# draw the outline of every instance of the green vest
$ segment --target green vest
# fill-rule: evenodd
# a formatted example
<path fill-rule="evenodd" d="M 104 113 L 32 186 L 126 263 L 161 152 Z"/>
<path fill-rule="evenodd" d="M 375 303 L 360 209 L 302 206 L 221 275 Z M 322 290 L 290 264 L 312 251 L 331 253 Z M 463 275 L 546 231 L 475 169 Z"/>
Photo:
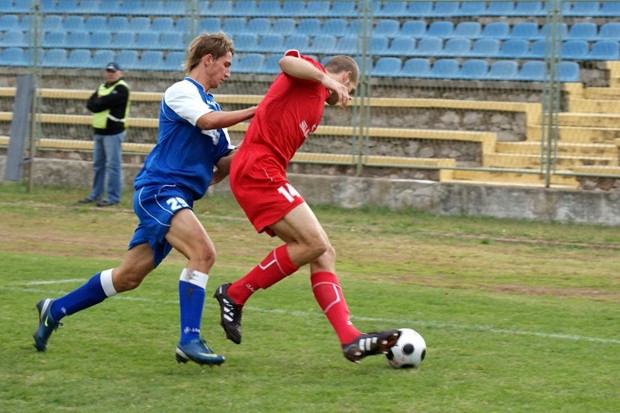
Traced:
<path fill-rule="evenodd" d="M 130 104 L 129 99 L 126 106 L 125 115 L 123 119 L 118 119 L 110 115 L 110 109 L 99 112 L 93 114 L 92 121 L 92 126 L 97 129 L 106 129 L 107 123 L 108 118 L 118 122 L 123 122 L 126 129 L 127 127 L 127 116 L 129 112 Z M 105 96 L 110 94 L 114 90 L 117 85 L 123 85 L 128 88 L 127 84 L 124 80 L 120 80 L 109 87 L 106 87 L 104 83 L 99 86 L 97 92 L 99 96 Z"/>

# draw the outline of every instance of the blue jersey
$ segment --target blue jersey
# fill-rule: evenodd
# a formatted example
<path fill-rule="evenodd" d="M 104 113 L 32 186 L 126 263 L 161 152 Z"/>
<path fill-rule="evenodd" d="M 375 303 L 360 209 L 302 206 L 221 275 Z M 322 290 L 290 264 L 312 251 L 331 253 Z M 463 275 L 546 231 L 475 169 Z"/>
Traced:
<path fill-rule="evenodd" d="M 205 194 L 211 181 L 214 167 L 218 160 L 228 154 L 234 147 L 231 143 L 226 128 L 210 130 L 202 130 L 196 126 L 197 120 L 205 114 L 214 111 L 222 110 L 211 94 L 207 93 L 201 85 L 187 76 L 184 80 L 176 83 L 167 89 L 160 106 L 158 139 L 157 143 L 146 159 L 143 167 L 136 177 L 134 184 L 135 189 L 150 185 L 174 185 L 189 189 L 192 193 L 194 199 L 199 199 Z"/>

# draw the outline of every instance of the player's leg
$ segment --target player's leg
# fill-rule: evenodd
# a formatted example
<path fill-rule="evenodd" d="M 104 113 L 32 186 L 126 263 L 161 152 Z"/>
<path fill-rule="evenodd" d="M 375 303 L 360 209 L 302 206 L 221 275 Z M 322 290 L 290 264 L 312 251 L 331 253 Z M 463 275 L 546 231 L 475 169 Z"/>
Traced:
<path fill-rule="evenodd" d="M 62 319 L 67 316 L 91 307 L 120 292 L 128 291 L 137 287 L 153 268 L 153 253 L 148 244 L 141 244 L 134 247 L 127 252 L 123 262 L 118 268 L 105 270 L 94 275 L 84 284 L 66 295 L 56 299 L 47 298 L 39 301 L 36 306 L 39 313 L 39 325 L 33 336 L 38 351 L 45 351 L 48 339 L 54 330 L 58 328 Z"/>
<path fill-rule="evenodd" d="M 205 298 L 205 292 L 208 280 L 208 274 L 215 261 L 215 248 L 206 231 L 191 209 L 187 208 L 177 211 L 172 219 L 170 228 L 165 239 L 189 260 L 186 266 L 181 272 L 179 280 L 180 327 L 180 337 L 176 352 L 177 361 L 184 362 L 191 360 L 200 364 L 220 364 L 224 361 L 224 357 L 213 353 L 201 336 L 201 321 Z"/>

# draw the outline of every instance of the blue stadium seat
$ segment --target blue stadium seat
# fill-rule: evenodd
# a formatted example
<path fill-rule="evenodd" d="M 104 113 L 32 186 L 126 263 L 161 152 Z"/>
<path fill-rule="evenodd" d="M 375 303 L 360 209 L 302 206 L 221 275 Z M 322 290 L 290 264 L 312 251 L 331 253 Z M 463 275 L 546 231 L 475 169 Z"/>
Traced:
<path fill-rule="evenodd" d="M 99 12 L 100 10 L 100 1 L 98 0 L 82 0 L 78 3 L 78 7 L 76 10 L 77 13 L 84 14 L 94 14 Z"/>
<path fill-rule="evenodd" d="M 551 52 L 550 44 L 544 39 L 540 39 L 531 43 L 530 48 L 524 57 L 531 59 L 544 59 L 546 54 Z"/>
<path fill-rule="evenodd" d="M 473 40 L 480 37 L 482 30 L 482 25 L 478 22 L 474 22 L 469 21 L 457 23 L 451 36 L 454 37 L 462 37 Z"/>
<path fill-rule="evenodd" d="M 2 14 L 0 17 L 0 31 L 3 31 L 18 30 L 20 26 L 19 25 L 19 17 L 18 15 L 10 14 Z"/>
<path fill-rule="evenodd" d="M 262 35 L 258 40 L 256 50 L 261 52 L 274 53 L 280 53 L 284 52 L 284 36 L 278 33 L 274 33 Z"/>
<path fill-rule="evenodd" d="M 146 17 L 133 17 L 128 21 L 128 25 L 126 30 L 133 31 L 137 33 L 145 31 L 149 31 L 151 28 L 151 22 L 150 18 Z"/>
<path fill-rule="evenodd" d="M 589 52 L 589 45 L 588 41 L 579 39 L 575 39 L 571 40 L 568 40 L 563 43 L 561 50 L 561 58 L 569 60 L 584 60 L 587 56 Z"/>
<path fill-rule="evenodd" d="M 155 17 L 151 22 L 150 29 L 159 33 L 166 32 L 170 32 L 174 30 L 174 20 L 170 17 L 165 17 Z"/>
<path fill-rule="evenodd" d="M 372 76 L 383 77 L 392 77 L 399 76 L 401 70 L 402 62 L 400 58 L 394 57 L 380 57 L 377 61 L 371 73 Z"/>
<path fill-rule="evenodd" d="M 109 31 L 107 17 L 98 15 L 94 15 L 86 18 L 84 22 L 84 27 L 88 30 L 92 32 L 98 32 Z"/>
<path fill-rule="evenodd" d="M 401 70 L 400 76 L 404 77 L 415 78 L 426 78 L 430 72 L 430 63 L 428 59 L 422 58 L 410 58 L 404 62 L 403 66 Z"/>
<path fill-rule="evenodd" d="M 13 6 L 10 10 L 14 13 L 27 13 L 32 12 L 32 8 L 33 4 L 32 0 L 14 0 L 14 2 Z"/>
<path fill-rule="evenodd" d="M 142 70 L 162 70 L 164 67 L 164 60 L 162 51 L 154 50 L 148 50 L 143 53 L 139 60 L 139 68 Z"/>
<path fill-rule="evenodd" d="M 84 17 L 76 15 L 68 15 L 63 19 L 62 24 L 62 29 L 68 31 L 83 31 L 87 30 L 84 23 Z"/>
<path fill-rule="evenodd" d="M 427 27 L 427 23 L 423 20 L 408 20 L 403 23 L 400 32 L 400 36 L 408 36 L 416 38 L 422 38 L 426 33 Z"/>
<path fill-rule="evenodd" d="M 323 33 L 322 30 L 322 23 L 320 19 L 316 18 L 305 18 L 299 20 L 297 28 L 297 33 L 303 34 L 309 36 L 315 36 Z"/>
<path fill-rule="evenodd" d="M 258 36 L 252 33 L 239 33 L 234 36 L 235 49 L 241 52 L 254 52 L 258 50 Z"/>
<path fill-rule="evenodd" d="M 568 62 L 562 61 L 559 65 L 559 82 L 580 82 L 580 67 L 578 63 L 574 62 Z"/>
<path fill-rule="evenodd" d="M 118 32 L 122 31 L 127 30 L 128 24 L 128 18 L 125 16 L 111 16 L 108 20 L 108 30 L 112 31 L 113 32 Z"/>
<path fill-rule="evenodd" d="M 58 68 L 67 67 L 67 59 L 68 53 L 67 49 L 61 48 L 53 48 L 44 50 L 43 58 L 41 63 L 43 67 Z"/>
<path fill-rule="evenodd" d="M 74 49 L 69 52 L 66 62 L 66 67 L 73 68 L 89 68 L 91 63 L 92 56 L 91 55 L 91 51 L 88 49 Z"/>
<path fill-rule="evenodd" d="M 98 49 L 93 52 L 93 55 L 91 59 L 91 63 L 90 67 L 96 69 L 103 69 L 110 62 L 115 61 L 115 55 L 114 51 L 105 49 Z"/>
<path fill-rule="evenodd" d="M 301 15 L 305 16 L 314 17 L 323 17 L 327 16 L 334 17 L 342 17 L 342 15 L 332 14 L 330 8 L 330 3 L 332 2 L 327 1 L 313 0 L 309 0 L 306 4 L 301 11 Z M 301 2 L 301 3 L 303 7 L 303 2 Z"/>
<path fill-rule="evenodd" d="M 387 52 L 389 44 L 389 40 L 383 36 L 372 36 L 370 40 L 370 51 L 372 55 L 377 56 L 383 56 Z"/>
<path fill-rule="evenodd" d="M 202 31 L 211 32 L 213 33 L 222 30 L 221 21 L 219 17 L 208 17 L 200 20 L 199 26 Z M 175 22 L 175 26 L 177 30 L 181 31 L 177 26 Z"/>
<path fill-rule="evenodd" d="M 279 61 L 283 55 L 279 54 L 272 54 L 267 56 L 263 64 L 258 73 L 267 74 L 276 74 L 280 72 Z"/>
<path fill-rule="evenodd" d="M 141 50 L 157 49 L 161 49 L 162 47 L 159 40 L 159 33 L 151 31 L 139 31 L 136 37 L 134 45 L 131 47 Z"/>
<path fill-rule="evenodd" d="M 203 15 L 210 16 L 229 16 L 233 14 L 233 1 L 211 1 L 209 2 L 203 2 L 208 4 L 208 9 L 200 13 Z"/>
<path fill-rule="evenodd" d="M 433 1 L 411 1 L 413 2 L 408 2 L 408 6 L 404 16 L 409 17 L 415 18 L 426 17 L 433 15 Z"/>
<path fill-rule="evenodd" d="M 528 53 L 529 47 L 529 41 L 525 39 L 517 38 L 508 39 L 503 42 L 500 49 L 496 55 L 496 57 L 501 58 L 520 58 L 524 57 Z"/>
<path fill-rule="evenodd" d="M 379 36 L 383 36 L 393 38 L 397 36 L 400 30 L 400 21 L 393 19 L 386 19 L 377 21 L 372 35 Z"/>
<path fill-rule="evenodd" d="M 515 5 L 513 1 L 508 1 L 497 0 L 493 1 L 490 1 L 486 10 L 485 13 L 486 16 L 499 16 L 506 17 L 513 16 L 515 8 Z"/>
<path fill-rule="evenodd" d="M 297 0 L 284 0 L 282 4 L 282 16 L 288 16 L 292 18 L 305 15 L 305 2 Z M 327 10 L 329 9 L 329 4 L 325 4 L 326 8 L 323 14 L 327 14 Z"/>
<path fill-rule="evenodd" d="M 328 34 L 321 34 L 313 37 L 310 45 L 308 49 L 306 49 L 306 53 L 320 54 L 331 53 L 335 49 L 337 40 L 336 37 Z"/>
<path fill-rule="evenodd" d="M 310 0 L 307 5 L 306 10 L 311 13 L 311 4 L 322 3 L 331 3 L 331 7 L 327 11 L 326 15 L 332 17 L 342 18 L 343 17 L 357 17 L 358 15 L 356 4 L 357 2 L 353 0 L 347 1 L 346 0 L 342 1 L 341 0 L 330 2 L 318 0 Z M 312 12 L 314 13 L 309 15 L 315 15 L 320 16 L 320 14 L 315 14 L 318 12 Z M 324 5 L 320 7 L 319 11 L 323 10 Z"/>
<path fill-rule="evenodd" d="M 454 1 L 445 1 L 435 1 L 433 7 L 432 16 L 437 17 L 448 18 L 460 15 L 459 14 L 459 6 L 460 2 Z"/>
<path fill-rule="evenodd" d="M 571 6 L 568 11 L 563 12 L 565 17 L 594 17 L 598 15 L 601 7 L 599 1 L 591 1 L 588 0 L 584 1 L 577 1 L 571 2 Z"/>
<path fill-rule="evenodd" d="M 288 36 L 285 40 L 284 46 L 285 50 L 294 49 L 299 51 L 303 53 L 308 47 L 310 43 L 309 36 L 303 34 L 295 33 Z"/>
<path fill-rule="evenodd" d="M 428 27 L 426 34 L 425 36 L 446 38 L 451 36 L 454 29 L 454 23 L 451 21 L 433 21 Z"/>
<path fill-rule="evenodd" d="M 282 7 L 279 0 L 260 0 L 257 4 L 256 12 L 255 16 L 275 17 L 283 15 Z"/>
<path fill-rule="evenodd" d="M 234 4 L 232 14 L 236 16 L 247 16 L 249 17 L 257 15 L 257 2 L 254 0 L 237 0 Z"/>
<path fill-rule="evenodd" d="M 133 32 L 128 32 L 124 31 L 122 32 L 118 32 L 115 34 L 109 47 L 115 49 L 130 49 L 134 47 L 135 40 L 135 36 Z"/>
<path fill-rule="evenodd" d="M 297 23 L 294 18 L 279 18 L 274 21 L 272 28 L 273 33 L 276 33 L 281 35 L 286 36 L 294 32 L 296 28 Z"/>
<path fill-rule="evenodd" d="M 255 18 L 251 18 L 247 23 L 246 30 L 251 33 L 258 35 L 270 33 L 272 32 L 271 23 L 270 19 L 265 17 L 257 17 Z"/>
<path fill-rule="evenodd" d="M 523 64 L 519 70 L 517 75 L 515 76 L 515 80 L 524 81 L 530 81 L 541 82 L 545 80 L 545 61 L 528 61 Z"/>
<path fill-rule="evenodd" d="M 183 33 L 179 32 L 164 32 L 159 34 L 159 44 L 163 50 L 183 50 L 185 46 L 183 37 Z"/>
<path fill-rule="evenodd" d="M 27 66 L 32 62 L 32 57 L 26 49 L 18 47 L 8 47 L 0 50 L 0 66 L 14 66 L 18 67 Z"/>
<path fill-rule="evenodd" d="M 474 42 L 470 51 L 467 55 L 469 57 L 480 57 L 491 58 L 496 57 L 499 51 L 501 43 L 498 39 L 486 38 L 482 38 L 475 41 Z"/>
<path fill-rule="evenodd" d="M 222 20 L 222 30 L 229 35 L 234 36 L 235 34 L 248 32 L 246 25 L 247 25 L 247 21 L 245 17 L 230 17 Z"/>
<path fill-rule="evenodd" d="M 598 39 L 598 27 L 595 23 L 591 22 L 576 22 L 571 26 L 568 34 L 566 39 L 575 39 L 592 41 Z"/>
<path fill-rule="evenodd" d="M 90 45 L 87 47 L 94 49 L 98 49 L 103 47 L 107 47 L 107 45 L 111 44 L 112 40 L 112 33 L 105 31 L 99 32 L 93 32 L 90 37 Z"/>
<path fill-rule="evenodd" d="M 522 16 L 527 17 L 542 16 L 546 13 L 542 2 L 538 1 L 523 0 L 515 2 L 515 7 L 512 13 L 512 16 Z"/>
<path fill-rule="evenodd" d="M 63 31 L 53 31 L 49 32 L 45 32 L 43 39 L 43 47 L 48 48 L 63 48 L 67 46 L 66 39 L 66 33 Z"/>
<path fill-rule="evenodd" d="M 5 32 L 3 37 L 0 40 L 0 46 L 5 47 L 28 47 L 30 42 L 29 41 L 27 33 L 20 30 L 18 31 L 11 31 Z"/>
<path fill-rule="evenodd" d="M 464 61 L 461 66 L 459 71 L 457 77 L 461 79 L 472 80 L 480 80 L 485 78 L 487 74 L 489 69 L 489 65 L 487 60 L 481 59 L 470 59 Z"/>
<path fill-rule="evenodd" d="M 538 24 L 534 22 L 516 22 L 512 28 L 510 35 L 510 37 L 519 38 L 530 39 L 530 40 L 539 38 L 539 31 Z"/>
<path fill-rule="evenodd" d="M 607 39 L 616 40 L 620 39 L 620 22 L 608 22 L 601 25 L 599 29 L 599 33 L 598 35 L 599 39 Z"/>
<path fill-rule="evenodd" d="M 80 30 L 76 31 L 68 31 L 66 38 L 66 47 L 71 49 L 88 48 L 92 45 L 90 32 Z"/>
<path fill-rule="evenodd" d="M 166 53 L 163 64 L 162 70 L 169 71 L 183 71 L 183 64 L 185 57 L 185 52 L 175 51 Z"/>
<path fill-rule="evenodd" d="M 609 61 L 620 60 L 620 55 L 618 41 L 609 39 L 605 39 L 594 42 L 592 45 L 589 53 L 586 60 L 594 60 Z"/>
<path fill-rule="evenodd" d="M 394 38 L 385 53 L 387 55 L 397 56 L 401 56 L 405 57 L 414 55 L 416 47 L 416 40 L 412 37 L 408 37 L 401 36 Z"/>
<path fill-rule="evenodd" d="M 510 25 L 506 22 L 489 22 L 483 27 L 482 32 L 480 37 L 483 38 L 506 39 L 510 36 Z"/>
<path fill-rule="evenodd" d="M 123 70 L 128 70 L 137 68 L 139 63 L 139 58 L 137 50 L 122 50 L 116 54 L 116 60 L 117 62 Z"/>
<path fill-rule="evenodd" d="M 113 10 L 114 13 L 121 13 L 128 16 L 141 14 L 145 12 L 144 11 L 142 0 L 123 0 L 123 2 L 118 4 L 119 10 Z M 153 13 L 153 5 L 157 3 L 153 2 L 150 2 L 149 7 L 151 8 L 147 9 L 151 13 Z M 115 5 L 109 5 L 113 7 Z"/>
<path fill-rule="evenodd" d="M 44 15 L 42 22 L 42 29 L 45 31 L 58 31 L 62 29 L 63 25 L 63 17 L 59 15 Z"/>
<path fill-rule="evenodd" d="M 556 33 L 555 32 L 556 38 L 563 39 L 568 36 L 568 27 L 566 23 L 562 23 L 559 25 L 555 25 Z M 554 26 L 550 23 L 546 23 L 548 24 L 544 24 L 540 30 L 539 35 L 540 38 L 545 38 L 548 36 L 550 40 L 553 34 L 552 29 Z"/>
<path fill-rule="evenodd" d="M 458 13 L 459 16 L 470 16 L 477 17 L 484 16 L 487 9 L 487 5 L 485 1 L 468 1 L 462 1 Z"/>
<path fill-rule="evenodd" d="M 326 19 L 322 24 L 322 34 L 329 34 L 338 37 L 340 37 L 351 34 L 356 34 L 354 33 L 350 33 L 349 26 L 348 22 L 344 19 L 335 18 L 331 19 Z"/>
<path fill-rule="evenodd" d="M 516 60 L 497 60 L 491 65 L 488 73 L 485 79 L 492 80 L 514 80 L 518 72 L 518 66 Z"/>
<path fill-rule="evenodd" d="M 459 63 L 457 59 L 438 59 L 432 64 L 430 72 L 428 77 L 442 79 L 455 79 L 458 75 L 460 67 Z"/>
<path fill-rule="evenodd" d="M 447 40 L 442 51 L 442 55 L 452 57 L 457 57 L 466 56 L 470 52 L 471 46 L 471 40 L 461 37 L 456 37 Z"/>
<path fill-rule="evenodd" d="M 620 17 L 620 1 L 604 1 L 601 3 L 601 7 L 596 16 L 613 17 Z"/>
<path fill-rule="evenodd" d="M 235 55 L 234 59 L 237 61 L 233 63 L 232 69 L 236 72 L 243 73 L 252 73 L 259 72 L 263 65 L 265 58 L 263 54 L 257 53 L 250 53 L 248 54 L 244 54 L 238 57 Z"/>
<path fill-rule="evenodd" d="M 443 42 L 441 38 L 435 37 L 424 37 L 418 41 L 415 52 L 416 56 L 437 56 L 441 55 L 443 47 Z"/>
<path fill-rule="evenodd" d="M 386 1 L 382 3 L 376 1 L 375 4 L 382 6 L 374 12 L 374 18 L 393 18 L 405 15 L 407 6 L 407 3 L 403 1 Z"/>
<path fill-rule="evenodd" d="M 357 45 L 358 45 L 358 35 L 351 35 L 349 36 L 344 36 L 339 38 L 336 45 L 335 53 L 348 55 L 352 55 L 357 54 L 358 49 Z"/>

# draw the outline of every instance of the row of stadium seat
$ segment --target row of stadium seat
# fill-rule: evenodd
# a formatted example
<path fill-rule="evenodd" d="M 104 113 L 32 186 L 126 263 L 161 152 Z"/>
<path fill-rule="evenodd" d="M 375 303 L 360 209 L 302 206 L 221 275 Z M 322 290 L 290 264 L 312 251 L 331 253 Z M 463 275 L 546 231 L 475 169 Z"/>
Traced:
<path fill-rule="evenodd" d="M 479 38 L 483 37 L 504 38 L 517 37 L 531 39 L 543 38 L 550 33 L 552 26 L 548 24 L 540 25 L 534 22 L 517 22 L 513 24 L 503 21 L 496 21 L 483 24 L 477 21 L 467 21 L 455 22 L 448 20 L 440 20 L 429 22 L 422 20 L 408 20 L 402 23 L 395 19 L 380 19 L 371 30 L 372 34 L 389 37 L 406 36 L 422 37 L 426 36 Z M 221 30 L 229 34 L 244 33 L 262 34 L 275 33 L 286 35 L 296 32 L 308 35 L 327 34 L 338 36 L 359 33 L 359 20 L 350 21 L 340 18 L 327 19 L 311 18 L 283 18 L 273 19 L 262 17 L 248 19 L 233 17 L 224 19 L 214 17 L 201 19 L 197 22 L 199 30 L 213 32 Z M 188 19 L 174 19 L 170 17 L 160 17 L 156 18 L 115 16 L 110 17 L 98 16 L 86 17 L 74 15 L 64 17 L 59 15 L 47 15 L 43 18 L 41 29 L 45 31 L 70 31 L 109 32 L 132 31 L 136 33 L 150 31 L 159 32 L 173 31 L 184 32 L 189 26 Z M 620 22 L 607 22 L 599 25 L 593 22 L 576 22 L 570 26 L 565 23 L 558 25 L 562 38 L 573 38 L 590 40 L 597 39 L 620 39 Z M 31 19 L 21 18 L 17 15 L 1 15 L 0 20 L 0 31 L 31 31 Z"/>
<path fill-rule="evenodd" d="M 544 59 L 550 43 L 543 39 L 531 41 L 519 38 L 513 38 L 502 41 L 490 38 L 484 38 L 473 41 L 466 38 L 456 38 L 444 39 L 437 37 L 425 37 L 418 40 L 412 37 L 398 37 L 391 40 L 381 36 L 374 36 L 369 39 L 370 49 L 374 56 L 477 57 L 496 58 Z M 104 44 L 107 49 L 123 49 L 177 51 L 185 50 L 185 42 L 183 34 L 175 32 L 165 32 L 161 34 L 149 31 L 136 34 L 132 32 L 120 32 L 115 35 L 105 32 L 58 32 L 46 32 L 41 47 L 73 49 L 85 48 L 98 49 Z M 297 49 L 309 54 L 342 54 L 353 55 L 358 54 L 359 36 L 346 36 L 338 38 L 325 34 L 312 37 L 296 33 L 285 37 L 278 34 L 266 34 L 262 36 L 241 32 L 233 37 L 238 52 L 282 53 L 289 49 Z M 585 40 L 565 40 L 559 47 L 559 55 L 565 60 L 620 60 L 620 43 L 616 40 L 601 40 L 589 42 Z M 8 32 L 0 38 L 0 47 L 27 47 L 31 44 L 26 32 Z"/>
<path fill-rule="evenodd" d="M 426 58 L 414 58 L 404 59 L 393 57 L 381 57 L 373 64 L 369 61 L 371 75 L 379 77 L 389 77 L 480 80 L 507 80 L 544 81 L 545 63 L 541 61 L 526 61 L 521 66 L 514 60 L 498 60 L 492 63 L 485 59 L 468 59 L 461 61 L 454 59 L 438 59 L 434 61 Z M 92 52 L 88 49 L 76 49 L 69 51 L 62 49 L 47 49 L 41 60 L 42 66 L 48 68 L 72 68 L 101 69 L 108 61 L 117 61 L 125 70 L 147 70 L 180 71 L 184 57 L 184 52 L 146 51 L 140 55 L 135 49 L 117 52 L 102 49 Z M 278 61 L 282 55 L 278 54 L 268 55 L 256 53 L 236 54 L 233 61 L 233 73 L 243 73 L 274 74 L 279 72 Z M 0 62 L 8 66 L 27 66 L 32 59 L 28 49 L 16 48 L 7 48 L 0 51 Z M 561 82 L 579 82 L 579 65 L 574 62 L 560 62 L 557 73 Z M 325 56 L 323 62 L 330 58 Z"/>
<path fill-rule="evenodd" d="M 518 17 L 545 16 L 549 2 L 543 1 L 403 1 L 384 1 L 376 0 L 370 2 L 373 15 L 379 17 L 401 16 L 406 18 L 419 17 L 499 16 Z M 362 13 L 357 8 L 357 1 L 333 0 L 329 1 L 313 0 L 240 0 L 232 1 L 212 0 L 199 2 L 197 12 L 205 16 L 310 16 L 355 17 Z M 96 0 L 42 0 L 41 11 L 45 13 L 80 14 L 104 14 L 181 16 L 186 14 L 186 1 L 160 0 L 126 0 L 118 1 Z M 564 16 L 585 17 L 620 17 L 620 1 L 595 1 L 562 1 L 562 12 Z M 18 13 L 28 13 L 32 8 L 32 0 L 0 0 L 0 10 L 13 10 Z"/>

